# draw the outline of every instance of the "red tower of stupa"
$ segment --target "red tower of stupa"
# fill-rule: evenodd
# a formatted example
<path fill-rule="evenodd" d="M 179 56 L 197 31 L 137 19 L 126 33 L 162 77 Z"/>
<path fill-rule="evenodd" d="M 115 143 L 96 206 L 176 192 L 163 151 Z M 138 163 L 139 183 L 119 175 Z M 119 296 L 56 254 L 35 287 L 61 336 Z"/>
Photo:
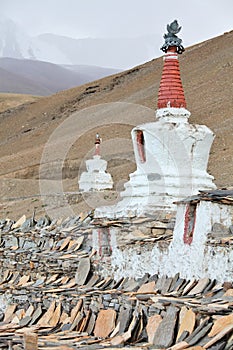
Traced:
<path fill-rule="evenodd" d="M 95 142 L 95 149 L 94 156 L 100 156 L 100 143 L 101 145 L 102 140 L 99 135 L 99 133 L 96 133 Z"/>
<path fill-rule="evenodd" d="M 175 19 L 171 24 L 167 26 L 168 33 L 164 35 L 165 42 L 161 49 L 165 52 L 163 69 L 162 76 L 159 89 L 158 98 L 158 109 L 170 107 L 179 108 L 186 108 L 186 104 L 183 87 L 181 82 L 179 65 L 178 54 L 180 54 L 185 50 L 181 44 L 182 40 L 175 35 L 180 31 L 181 27 L 179 27 L 178 23 Z"/>

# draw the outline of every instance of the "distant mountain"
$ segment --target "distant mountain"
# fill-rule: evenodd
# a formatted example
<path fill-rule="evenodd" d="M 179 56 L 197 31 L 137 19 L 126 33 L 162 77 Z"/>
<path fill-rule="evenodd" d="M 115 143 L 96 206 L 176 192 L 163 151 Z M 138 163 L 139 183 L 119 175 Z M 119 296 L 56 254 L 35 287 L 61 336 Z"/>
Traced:
<path fill-rule="evenodd" d="M 48 95 L 52 93 L 47 89 L 40 86 L 40 85 L 33 81 L 22 76 L 8 71 L 4 69 L 0 68 L 0 92 L 15 93 L 23 94 L 40 95 Z"/>
<path fill-rule="evenodd" d="M 90 65 L 121 69 L 126 69 L 147 61 L 161 54 L 157 48 L 161 41 L 161 37 L 154 35 L 131 38 L 93 38 L 75 39 L 63 36 L 52 34 L 42 34 L 36 37 L 32 37 L 23 31 L 21 27 L 12 20 L 0 18 L 0 57 L 24 58 L 49 62 L 57 64 L 76 65 Z"/>
<path fill-rule="evenodd" d="M 0 57 L 4 57 L 17 58 L 21 59 L 24 58 L 38 60 L 46 61 L 54 63 L 70 63 L 70 62 L 63 53 L 59 51 L 56 47 L 45 42 L 36 37 L 35 38 L 31 37 L 16 23 L 10 19 L 0 18 Z"/>
<path fill-rule="evenodd" d="M 38 95 L 49 95 L 56 92 L 80 85 L 117 72 L 117 70 L 96 67 L 80 66 L 69 66 L 67 68 L 51 63 L 27 59 L 4 58 L 0 58 L 0 92 L 20 93 Z"/>
<path fill-rule="evenodd" d="M 94 65 L 108 67 L 114 67 L 122 69 L 126 69 L 147 61 L 161 55 L 160 51 L 155 49 L 158 46 L 161 39 L 154 35 L 131 38 L 98 38 L 74 39 L 62 36 L 51 34 L 41 34 L 37 39 L 64 54 L 69 61 L 73 64 Z"/>
<path fill-rule="evenodd" d="M 115 74 L 121 71 L 122 70 L 117 69 L 102 67 L 97 66 L 81 65 L 63 65 L 63 67 L 75 72 L 79 74 L 84 77 L 85 82 L 87 82 L 103 78 L 104 77 Z"/>

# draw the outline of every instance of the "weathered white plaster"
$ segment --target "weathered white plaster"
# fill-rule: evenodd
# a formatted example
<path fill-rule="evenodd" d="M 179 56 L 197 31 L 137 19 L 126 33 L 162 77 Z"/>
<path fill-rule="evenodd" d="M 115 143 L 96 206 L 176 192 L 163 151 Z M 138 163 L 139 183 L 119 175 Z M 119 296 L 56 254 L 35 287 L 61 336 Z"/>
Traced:
<path fill-rule="evenodd" d="M 166 108 L 161 108 L 156 111 L 156 118 L 160 119 L 161 118 L 165 121 L 172 122 L 176 122 L 174 123 L 181 122 L 188 122 L 188 118 L 189 118 L 191 114 L 187 109 L 183 108 L 179 108 L 169 107 L 169 106 Z"/>
<path fill-rule="evenodd" d="M 159 209 L 171 211 L 175 211 L 177 207 L 173 203 L 186 197 L 198 193 L 198 190 L 215 189 L 216 187 L 213 182 L 213 177 L 206 172 L 210 148 L 213 141 L 214 135 L 210 129 L 203 125 L 190 125 L 187 120 L 190 114 L 185 108 L 166 108 L 157 111 L 157 122 L 141 124 L 131 131 L 137 169 L 134 173 L 130 174 L 130 179 L 125 185 L 125 190 L 120 194 L 122 199 L 116 206 L 96 208 L 95 217 L 108 217 L 112 218 L 123 217 L 147 214 L 153 214 L 154 211 Z M 137 139 L 137 132 L 142 131 L 144 138 L 144 146 L 145 162 L 142 162 L 138 148 Z"/>
<path fill-rule="evenodd" d="M 107 165 L 107 161 L 102 159 L 99 155 L 94 155 L 92 159 L 86 161 L 86 165 L 87 171 L 82 173 L 79 181 L 79 190 L 87 192 L 87 191 L 96 190 L 112 189 L 113 185 L 113 181 L 111 176 L 110 174 L 106 172 Z"/>
<path fill-rule="evenodd" d="M 203 277 L 203 259 L 205 247 L 206 237 L 207 232 L 211 232 L 211 225 L 210 218 L 211 212 L 210 208 L 209 203 L 205 203 L 204 209 L 201 203 L 197 205 L 196 220 L 193 237 L 193 240 L 191 244 L 185 244 L 183 239 L 184 233 L 184 222 L 186 207 L 186 205 L 182 204 L 178 205 L 176 218 L 176 222 L 174 230 L 173 239 L 171 244 L 169 248 L 169 260 L 167 264 L 166 273 L 171 276 L 175 271 L 180 273 L 181 277 L 188 278 L 199 278 Z"/>
<path fill-rule="evenodd" d="M 228 246 L 222 247 L 220 246 L 212 247 L 208 246 L 210 247 L 206 247 L 203 262 L 204 275 L 212 279 L 215 279 L 222 282 L 227 281 L 232 281 L 233 271 L 233 251 L 232 246 Z"/>
<path fill-rule="evenodd" d="M 172 242 L 167 249 L 160 249 L 158 244 L 148 244 L 120 247 L 118 245 L 118 228 L 109 228 L 110 239 L 109 241 L 111 254 L 108 258 L 108 263 L 103 266 L 102 272 L 104 276 L 110 275 L 114 275 L 115 278 L 128 277 L 140 278 L 146 273 L 173 276 L 178 272 L 182 278 L 192 279 L 193 278 L 199 279 L 205 277 L 216 279 L 221 282 L 232 280 L 233 272 L 233 253 L 232 246 L 209 246 L 207 240 L 207 236 L 210 232 L 214 223 L 220 223 L 228 228 L 232 224 L 233 218 L 232 214 L 233 212 L 232 206 L 205 201 L 201 201 L 197 206 L 196 213 L 196 220 L 194 228 L 193 239 L 191 244 L 184 243 L 184 222 L 186 208 L 186 204 L 179 204 L 177 209 L 176 220 Z M 93 236 L 94 248 L 98 252 L 102 243 L 97 238 L 98 235 L 97 230 L 93 230 Z"/>
<path fill-rule="evenodd" d="M 123 277 L 130 277 L 139 278 L 143 277 L 147 273 L 152 275 L 158 273 L 163 269 L 163 265 L 166 259 L 165 257 L 165 253 L 161 254 L 161 252 L 158 247 L 155 246 L 151 251 L 147 251 L 146 247 L 141 247 L 140 252 L 135 250 L 133 247 L 123 251 L 118 249 L 114 250 L 112 257 L 112 271 L 115 271 L 114 275 L 118 278 Z"/>
<path fill-rule="evenodd" d="M 147 273 L 153 274 L 158 273 L 163 270 L 163 266 L 166 262 L 167 256 L 166 252 L 162 253 L 159 248 L 155 245 L 148 248 L 148 245 L 144 245 L 137 248 L 136 246 L 132 247 L 126 247 L 122 248 L 118 247 L 118 232 L 117 228 L 113 228 L 109 229 L 110 239 L 109 243 L 111 252 L 111 256 L 110 258 L 101 254 L 102 248 L 102 241 L 100 238 L 100 233 L 101 229 L 93 229 L 93 247 L 97 252 L 99 254 L 99 258 L 101 262 L 101 274 L 106 277 L 106 276 L 113 275 L 115 279 L 119 279 L 123 277 L 141 278 Z"/>

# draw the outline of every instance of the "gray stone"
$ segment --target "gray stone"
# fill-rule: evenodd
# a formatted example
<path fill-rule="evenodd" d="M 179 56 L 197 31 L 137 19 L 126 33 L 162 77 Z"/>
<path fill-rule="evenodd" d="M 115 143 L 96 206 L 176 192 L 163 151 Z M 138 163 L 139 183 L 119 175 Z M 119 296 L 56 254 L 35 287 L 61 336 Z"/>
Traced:
<path fill-rule="evenodd" d="M 203 327 L 203 325 L 200 326 L 196 328 L 194 332 L 187 338 L 186 337 L 186 342 L 188 342 L 190 346 L 194 345 L 204 337 L 209 331 L 212 327 L 212 323 L 208 323 L 207 325 Z"/>
<path fill-rule="evenodd" d="M 117 323 L 120 322 L 119 334 L 120 334 L 124 333 L 127 329 L 129 325 L 131 316 L 132 316 L 132 309 L 128 308 L 129 307 L 125 308 L 122 305 L 120 308 L 120 312 L 117 321 Z"/>
<path fill-rule="evenodd" d="M 119 311 L 120 307 L 120 305 L 119 304 L 115 304 L 114 306 L 114 310 L 117 311 Z"/>
<path fill-rule="evenodd" d="M 9 236 L 3 238 L 4 243 L 4 247 L 7 248 L 14 246 L 18 246 L 18 238 L 13 235 Z"/>
<path fill-rule="evenodd" d="M 77 285 L 84 285 L 86 282 L 88 275 L 89 274 L 91 265 L 90 264 L 90 259 L 88 258 L 84 258 L 80 260 L 78 268 L 76 273 L 75 278 Z"/>
<path fill-rule="evenodd" d="M 103 297 L 104 300 L 109 301 L 112 299 L 112 295 L 110 294 L 104 294 Z"/>
<path fill-rule="evenodd" d="M 215 238 L 228 236 L 231 235 L 230 228 L 220 223 L 214 223 L 212 227 L 211 234 L 211 236 Z"/>
<path fill-rule="evenodd" d="M 161 348 L 167 348 L 171 346 L 173 344 L 174 336 L 175 329 L 177 317 L 179 310 L 178 308 L 173 306 L 169 306 L 165 315 L 162 321 L 159 325 L 154 335 L 154 337 L 153 344 L 158 347 Z"/>

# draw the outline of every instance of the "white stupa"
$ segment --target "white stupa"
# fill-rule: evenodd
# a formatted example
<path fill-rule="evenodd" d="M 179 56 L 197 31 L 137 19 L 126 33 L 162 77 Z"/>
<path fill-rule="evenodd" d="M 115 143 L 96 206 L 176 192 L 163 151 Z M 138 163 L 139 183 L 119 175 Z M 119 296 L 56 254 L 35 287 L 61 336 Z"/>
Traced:
<path fill-rule="evenodd" d="M 204 125 L 195 125 L 189 124 L 190 113 L 186 108 L 186 103 L 180 75 L 178 55 L 184 51 L 181 39 L 176 36 L 180 29 L 168 28 L 169 32 L 165 36 L 165 43 L 161 49 L 165 52 L 163 69 L 158 98 L 158 108 L 156 112 L 156 121 L 137 126 L 131 131 L 137 168 L 135 172 L 130 175 L 130 179 L 125 185 L 125 189 L 121 194 L 122 200 L 114 206 L 96 208 L 95 217 L 106 217 L 113 218 L 151 214 L 159 210 L 176 211 L 176 206 L 174 202 L 195 194 L 202 190 L 216 189 L 212 176 L 207 173 L 207 168 L 209 153 L 214 137 L 213 132 Z M 172 25 L 176 26 L 177 22 L 175 20 Z"/>
<path fill-rule="evenodd" d="M 86 165 L 87 171 L 82 173 L 79 182 L 79 190 L 84 192 L 93 191 L 98 191 L 108 189 L 112 189 L 113 185 L 113 181 L 111 175 L 106 172 L 107 166 L 107 160 L 101 159 L 100 152 L 100 144 L 102 140 L 97 132 L 95 143 L 95 151 L 94 155 L 92 159 L 86 161 Z"/>

